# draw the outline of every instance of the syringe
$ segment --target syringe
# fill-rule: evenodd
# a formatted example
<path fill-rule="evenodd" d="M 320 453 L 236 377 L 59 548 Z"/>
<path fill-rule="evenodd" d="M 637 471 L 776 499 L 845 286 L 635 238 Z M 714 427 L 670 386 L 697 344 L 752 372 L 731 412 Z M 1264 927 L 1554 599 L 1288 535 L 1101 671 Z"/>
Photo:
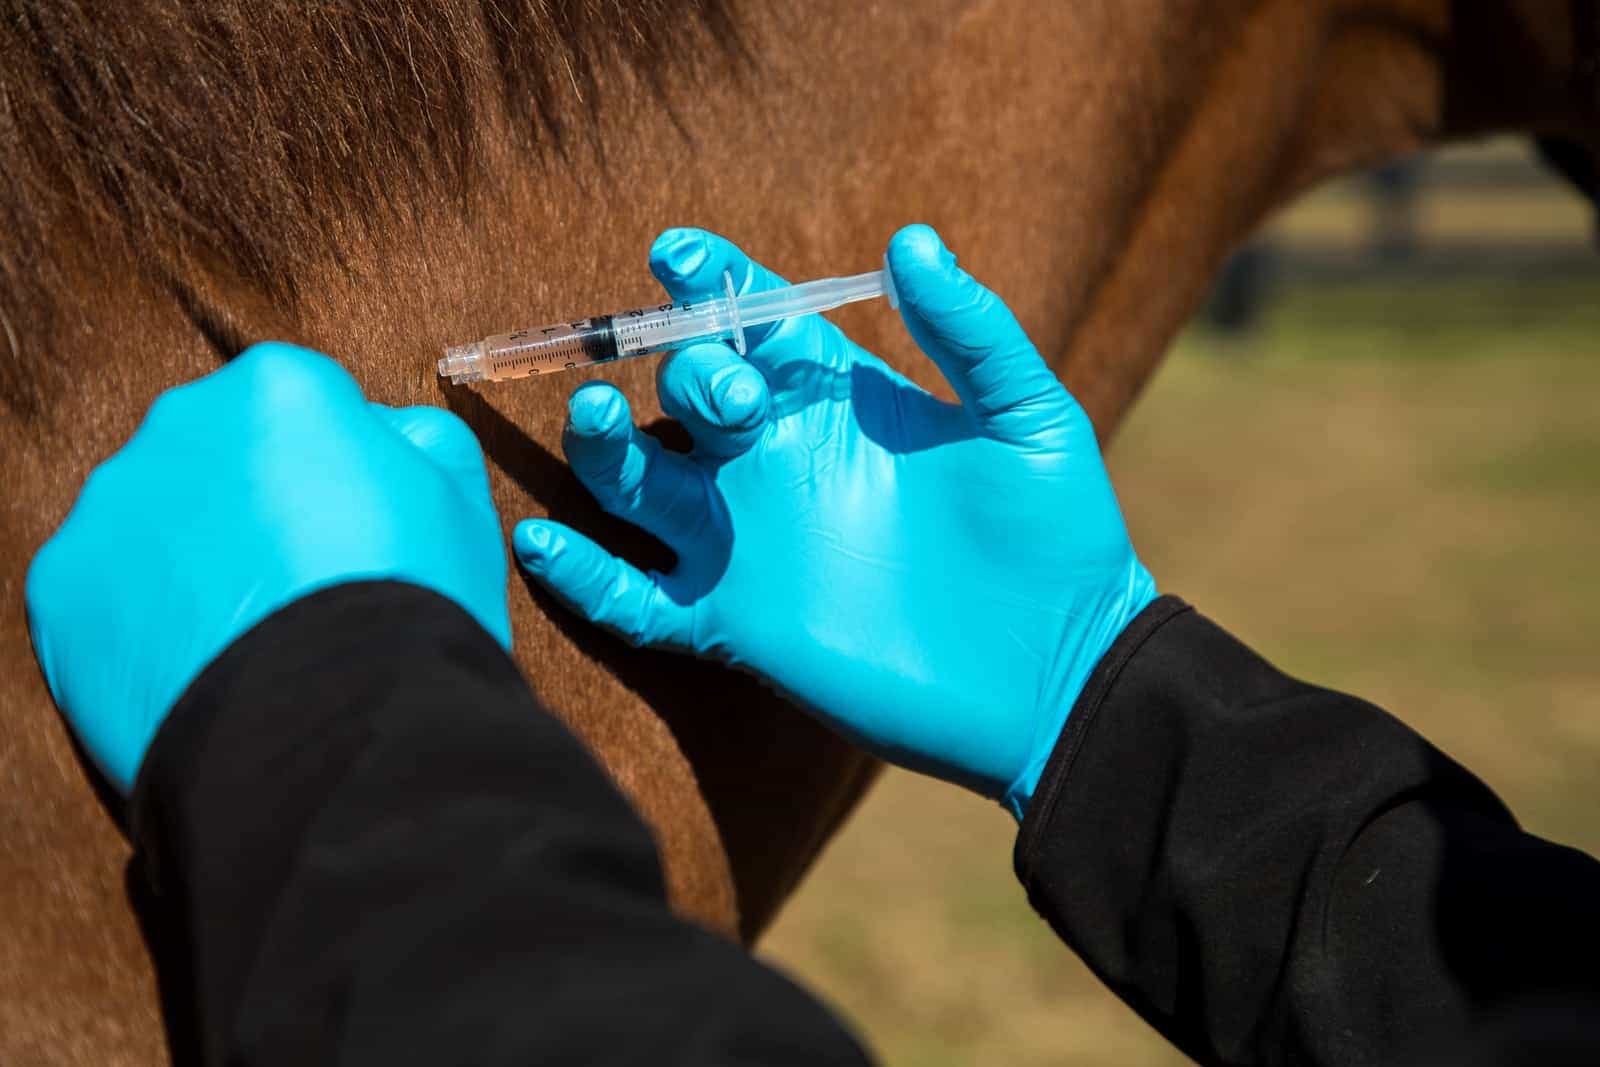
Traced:
<path fill-rule="evenodd" d="M 480 341 L 447 348 L 445 357 L 438 361 L 438 373 L 455 384 L 505 380 L 556 372 L 649 354 L 698 340 L 730 339 L 741 356 L 746 352 L 744 329 L 886 295 L 893 308 L 899 305 L 887 268 L 847 277 L 825 279 L 737 296 L 730 273 L 724 272 L 724 297 L 668 303 L 491 336 Z"/>

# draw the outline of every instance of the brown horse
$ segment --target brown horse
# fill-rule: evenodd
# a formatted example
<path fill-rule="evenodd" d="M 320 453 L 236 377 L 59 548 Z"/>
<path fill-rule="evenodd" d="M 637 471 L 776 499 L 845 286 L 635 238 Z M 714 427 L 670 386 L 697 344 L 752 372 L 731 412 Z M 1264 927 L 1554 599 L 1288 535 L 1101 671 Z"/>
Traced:
<path fill-rule="evenodd" d="M 503 518 L 554 513 L 656 562 L 663 550 L 603 521 L 556 457 L 565 397 L 577 381 L 557 377 L 471 391 L 442 389 L 432 370 L 442 346 L 506 328 L 650 299 L 642 252 L 664 225 L 707 225 L 793 278 L 870 269 L 898 224 L 929 221 L 1010 304 L 1107 435 L 1132 401 L 1228 249 L 1274 206 L 1327 175 L 1456 136 L 1515 129 L 1568 138 L 1584 161 L 1595 152 L 1591 7 L 1550 0 L 1192 0 L 928 0 L 900 5 L 768 0 L 401 0 L 312 5 L 283 0 L 127 0 L 116 6 L 2 0 L 0 13 L 0 453 L 3 457 L 0 663 L 0 1063 L 153 1064 L 164 1056 L 153 971 L 121 877 L 128 850 L 55 714 L 31 657 L 20 595 L 29 557 L 64 515 L 88 470 L 125 440 L 154 396 L 264 338 L 290 339 L 336 355 L 384 403 L 448 403 L 483 437 Z M 873 776 L 873 764 L 749 681 L 698 664 L 629 651 L 512 581 L 516 656 L 535 690 L 587 740 L 656 831 L 676 907 L 704 924 L 753 939 Z M 839 317 L 864 343 L 925 384 L 935 378 L 887 312 L 855 308 Z M 651 367 L 642 361 L 604 370 L 652 417 Z"/>

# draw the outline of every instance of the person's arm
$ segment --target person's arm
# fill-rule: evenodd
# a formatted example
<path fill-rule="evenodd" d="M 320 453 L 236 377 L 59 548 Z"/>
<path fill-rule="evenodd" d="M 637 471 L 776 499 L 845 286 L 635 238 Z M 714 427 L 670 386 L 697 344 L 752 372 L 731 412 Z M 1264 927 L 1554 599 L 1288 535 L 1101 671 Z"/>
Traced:
<path fill-rule="evenodd" d="M 159 730 L 131 795 L 131 830 L 152 901 L 165 996 L 186 1018 L 175 1038 L 206 1064 L 545 1064 L 568 1063 L 797 1064 L 865 1062 L 855 1042 L 816 1002 L 734 945 L 671 915 L 651 835 L 579 742 L 535 702 L 513 664 L 483 628 L 449 599 L 406 583 L 339 585 L 290 604 L 240 638 L 197 678 Z"/>
<path fill-rule="evenodd" d="M 1525 833 L 1489 789 L 1394 717 L 1368 703 L 1286 677 L 1180 599 L 1164 596 L 1137 616 L 1101 661 L 1066 723 L 1018 836 L 1016 869 L 1035 907 L 1113 990 L 1184 1051 L 1203 1063 L 1260 1064 L 1422 1063 L 1421 1055 L 1545 1001 L 1600 994 L 1600 862 Z M 1591 1054 L 1600 1050 L 1593 1029 L 1570 1036 Z"/>
<path fill-rule="evenodd" d="M 1183 1048 L 1206 1063 L 1375 1064 L 1405 1043 L 1456 1039 L 1524 997 L 1594 988 L 1600 889 L 1593 860 L 1523 834 L 1488 790 L 1392 717 L 1362 702 L 1292 682 L 1175 600 L 1161 600 L 1130 542 L 1087 417 L 1051 373 L 1003 303 L 960 269 L 933 231 L 913 226 L 891 240 L 888 259 L 908 331 L 944 374 L 960 404 L 934 399 L 816 316 L 755 332 L 746 361 L 715 345 L 677 353 L 660 372 L 663 408 L 689 425 L 697 448 L 687 456 L 668 453 L 630 425 L 626 403 L 611 386 L 592 382 L 573 395 L 565 445 L 574 470 L 607 509 L 656 533 L 679 557 L 672 572 L 645 575 L 569 528 L 538 519 L 521 523 L 512 542 L 522 565 L 583 615 L 641 644 L 687 650 L 748 669 L 886 759 L 963 784 L 1000 801 L 1024 821 L 1017 865 L 1035 903 L 1105 980 Z M 656 242 L 651 265 L 676 300 L 716 291 L 726 270 L 745 291 L 782 283 L 723 239 L 700 231 L 671 231 Z M 733 434 L 726 410 L 734 384 L 747 417 Z"/>
<path fill-rule="evenodd" d="M 651 836 L 579 743 L 535 702 L 508 656 L 505 550 L 480 447 L 465 424 L 444 410 L 369 405 L 354 380 L 324 355 L 275 343 L 254 347 L 211 375 L 163 395 L 128 444 L 95 471 L 65 522 L 33 559 L 25 593 L 35 651 L 58 707 L 115 792 L 128 795 L 153 948 L 179 1062 L 210 1065 L 635 1063 L 732 1064 L 862 1062 L 862 1052 L 819 1006 L 732 945 L 671 916 Z"/>

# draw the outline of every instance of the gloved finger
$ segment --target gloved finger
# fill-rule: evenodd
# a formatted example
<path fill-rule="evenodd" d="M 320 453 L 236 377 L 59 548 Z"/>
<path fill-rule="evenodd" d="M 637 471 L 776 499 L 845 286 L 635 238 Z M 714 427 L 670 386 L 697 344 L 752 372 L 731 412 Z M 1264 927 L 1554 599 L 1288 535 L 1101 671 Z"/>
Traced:
<path fill-rule="evenodd" d="M 591 540 L 561 524 L 545 520 L 525 520 L 517 525 L 512 538 L 513 552 L 523 568 L 583 617 L 618 633 L 637 646 L 691 647 L 691 608 L 673 601 L 661 588 L 654 575 L 648 575 L 600 547 Z"/>
<path fill-rule="evenodd" d="M 485 459 L 480 443 L 468 425 L 451 411 L 427 405 L 395 408 L 371 401 L 370 408 L 385 422 L 425 454 L 471 497 L 489 496 L 489 482 Z"/>
<path fill-rule="evenodd" d="M 271 419 L 285 412 L 339 412 L 347 406 L 366 403 L 358 382 L 337 361 L 320 352 L 292 344 L 272 341 L 255 343 L 218 368 L 197 379 L 166 389 L 152 404 L 133 439 L 125 447 L 137 447 L 152 426 L 170 426 L 174 416 L 191 426 L 205 420 L 183 413 L 201 411 L 206 419 L 219 419 L 218 410 L 237 406 L 238 401 L 217 400 L 237 391 L 249 399 L 241 414 Z"/>
<path fill-rule="evenodd" d="M 760 372 L 724 344 L 695 344 L 673 354 L 661 363 L 657 378 L 659 398 L 664 412 L 684 425 L 701 454 L 726 458 L 741 454 L 752 446 L 765 429 L 771 413 L 771 400 L 766 380 Z"/>
<path fill-rule="evenodd" d="M 359 383 L 338 361 L 320 351 L 284 342 L 268 341 L 255 343 L 197 383 L 220 382 L 243 375 L 249 377 L 254 395 L 273 392 L 278 389 L 295 392 L 302 403 L 306 397 L 325 397 L 332 403 L 362 396 Z M 267 403 L 276 404 L 277 398 L 269 395 Z"/>
<path fill-rule="evenodd" d="M 606 382 L 591 382 L 579 388 L 569 400 L 568 418 L 563 437 L 564 452 L 573 471 L 607 512 L 636 524 L 681 553 L 690 546 L 706 526 L 711 513 L 711 496 L 705 472 L 687 457 L 664 449 L 658 441 L 635 427 L 624 395 Z"/>
<path fill-rule="evenodd" d="M 698 228 L 675 228 L 664 231 L 651 246 L 650 269 L 674 300 L 696 300 L 724 295 L 724 272 L 731 275 L 736 294 L 742 295 L 784 287 L 788 284 L 782 277 L 751 258 L 726 238 Z M 745 329 L 746 357 L 765 373 L 795 358 L 815 358 L 820 351 L 821 331 L 838 331 L 820 316 L 804 316 Z"/>
<path fill-rule="evenodd" d="M 783 278 L 748 257 L 741 249 L 720 235 L 696 228 L 672 228 L 662 232 L 653 243 L 649 255 L 650 270 L 673 299 L 693 301 L 707 297 L 719 297 L 725 294 L 724 272 L 731 274 L 736 293 L 744 294 L 782 288 L 788 284 Z M 759 326 L 746 330 L 747 344 L 756 345 L 770 330 L 770 326 Z"/>
<path fill-rule="evenodd" d="M 1041 430 L 1062 424 L 1075 403 L 1045 363 L 1007 306 L 996 296 L 960 268 L 935 231 L 924 225 L 903 228 L 891 241 L 887 259 L 899 294 L 901 314 L 918 345 L 931 357 L 987 435 L 1019 445 L 1036 439 Z"/>

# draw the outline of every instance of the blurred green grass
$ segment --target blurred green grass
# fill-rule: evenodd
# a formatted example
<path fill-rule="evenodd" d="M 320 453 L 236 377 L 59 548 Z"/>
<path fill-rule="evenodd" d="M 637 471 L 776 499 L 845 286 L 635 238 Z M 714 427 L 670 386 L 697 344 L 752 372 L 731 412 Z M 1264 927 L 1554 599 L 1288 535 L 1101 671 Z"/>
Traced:
<path fill-rule="evenodd" d="M 1110 462 L 1138 548 L 1165 590 L 1183 595 L 1293 673 L 1370 698 L 1400 715 L 1490 782 L 1533 830 L 1600 852 L 1600 418 L 1600 305 L 1592 284 L 1511 281 L 1351 285 L 1282 292 L 1258 330 L 1241 340 L 1192 331 L 1182 339 L 1112 447 Z M 1030 910 L 1010 870 L 1014 824 L 996 806 L 909 774 L 890 772 L 830 848 L 763 944 L 763 953 L 839 1006 L 890 1064 L 1168 1064 L 1185 1062 L 1103 990 Z"/>

